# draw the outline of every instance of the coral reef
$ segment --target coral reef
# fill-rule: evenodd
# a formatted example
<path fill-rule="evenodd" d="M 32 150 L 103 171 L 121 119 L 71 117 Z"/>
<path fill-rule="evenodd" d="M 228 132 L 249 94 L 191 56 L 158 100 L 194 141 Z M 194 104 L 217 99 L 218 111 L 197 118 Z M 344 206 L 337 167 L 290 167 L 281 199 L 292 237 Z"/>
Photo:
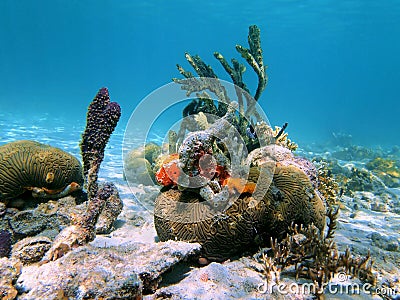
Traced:
<path fill-rule="evenodd" d="M 152 171 L 156 168 L 158 158 L 161 153 L 161 147 L 153 143 L 147 143 L 144 147 L 140 147 L 132 150 L 128 153 L 124 159 L 124 176 L 127 181 L 131 184 L 140 184 L 151 185 L 155 180 L 155 175 L 156 171 Z"/>
<path fill-rule="evenodd" d="M 144 148 L 144 157 L 152 166 L 155 164 L 156 160 L 161 153 L 161 147 L 158 145 L 154 143 L 147 143 Z"/>
<path fill-rule="evenodd" d="M 337 205 L 338 200 L 344 192 L 343 188 L 340 188 L 338 183 L 333 176 L 328 165 L 326 161 L 321 161 L 317 163 L 318 169 L 318 190 L 323 196 L 326 201 L 330 206 Z"/>
<path fill-rule="evenodd" d="M 83 181 L 81 165 L 76 158 L 60 149 L 36 142 L 25 140 L 7 143 L 0 147 L 0 201 L 6 201 L 20 195 L 29 189 L 34 197 L 45 198 L 59 198 L 81 188 Z"/>
<path fill-rule="evenodd" d="M 274 272 L 275 278 L 279 278 L 282 271 L 290 266 L 295 266 L 296 278 L 301 276 L 310 279 L 314 282 L 315 289 L 314 293 L 318 296 L 324 295 L 324 290 L 329 282 L 336 274 L 340 273 L 358 277 L 362 281 L 370 283 L 372 286 L 376 286 L 377 282 L 376 274 L 372 271 L 373 262 L 369 253 L 364 257 L 352 255 L 348 247 L 344 253 L 340 253 L 332 239 L 337 215 L 337 211 L 330 213 L 330 227 L 326 236 L 313 225 L 308 226 L 307 228 L 292 226 L 292 234 L 288 236 L 280 242 L 275 241 L 271 243 L 271 248 L 262 250 L 255 256 L 264 266 L 264 271 L 266 276 L 270 276 Z"/>
<path fill-rule="evenodd" d="M 379 154 L 371 149 L 364 147 L 352 145 L 352 146 L 347 147 L 337 151 L 333 152 L 332 155 L 334 158 L 342 160 L 354 160 L 373 159 L 380 155 Z"/>
<path fill-rule="evenodd" d="M 249 151 L 253 150 L 259 146 L 259 141 L 254 134 L 248 134 L 249 129 L 253 127 L 251 119 L 253 117 L 258 121 L 263 121 L 256 109 L 256 103 L 264 90 L 267 83 L 266 66 L 263 61 L 262 51 L 260 37 L 260 31 L 257 26 L 253 25 L 249 27 L 249 33 L 248 37 L 249 49 L 237 44 L 236 49 L 253 69 L 257 75 L 258 79 L 258 85 L 253 98 L 250 94 L 250 92 L 243 80 L 242 76 L 246 68 L 243 64 L 239 63 L 236 59 L 232 59 L 232 68 L 221 53 L 215 52 L 214 55 L 231 77 L 234 84 L 237 97 L 238 113 L 230 124 L 235 124 L 236 128 L 243 139 Z M 178 133 L 178 146 L 183 140 L 186 132 L 189 128 L 194 127 L 192 123 L 197 124 L 196 119 L 190 117 L 199 113 L 208 114 L 215 116 L 222 117 L 227 113 L 228 108 L 232 101 L 229 97 L 225 87 L 218 79 L 212 68 L 208 65 L 197 55 L 193 56 L 187 53 L 185 55 L 186 59 L 196 72 L 199 78 L 195 78 L 191 72 L 187 71 L 181 66 L 177 65 L 179 72 L 186 78 L 182 79 L 173 78 L 173 81 L 181 85 L 182 89 L 186 90 L 188 96 L 196 92 L 197 99 L 193 100 L 183 111 L 183 117 L 185 117 Z M 211 97 L 206 91 L 207 90 L 215 94 L 218 100 L 218 105 L 216 105 Z"/>
<path fill-rule="evenodd" d="M 199 242 L 202 246 L 202 255 L 209 260 L 222 261 L 239 253 L 249 249 L 249 246 L 254 245 L 259 225 L 259 211 L 264 211 L 265 207 L 262 202 L 257 208 L 251 208 L 251 198 L 247 197 L 239 198 L 224 214 L 214 215 L 212 209 L 204 205 L 201 205 L 202 199 L 197 193 L 182 192 L 176 189 L 170 189 L 162 193 L 157 197 L 155 207 L 154 222 L 158 236 L 161 241 L 172 240 L 180 240 L 190 242 Z M 189 212 L 186 217 L 188 221 L 178 222 L 173 220 L 181 214 L 182 204 L 189 204 L 183 208 Z M 204 221 L 190 222 L 191 214 L 194 220 L 202 220 Z"/>
<path fill-rule="evenodd" d="M 219 52 L 214 54 L 235 83 L 236 99 L 231 99 L 227 91 L 210 66 L 206 65 L 199 56 L 184 55 L 199 77 L 198 79 L 178 65 L 178 69 L 185 79 L 172 79 L 186 91 L 188 96 L 196 92 L 197 99 L 193 100 L 183 111 L 184 118 L 177 136 L 178 153 L 170 153 L 160 166 L 156 176 L 159 183 L 164 186 L 156 200 L 154 220 L 158 236 L 163 241 L 170 239 L 201 243 L 202 247 L 202 255 L 209 260 L 221 261 L 268 243 L 271 237 L 281 239 L 285 237 L 292 223 L 308 225 L 313 224 L 322 231 L 325 225 L 325 205 L 317 190 L 318 184 L 317 171 L 314 165 L 304 158 L 295 157 L 292 153 L 298 146 L 289 140 L 286 131 L 287 123 L 272 130 L 255 107 L 267 83 L 266 68 L 263 61 L 259 29 L 255 26 L 250 26 L 248 39 L 249 49 L 239 45 L 235 48 L 253 69 L 258 77 L 258 83 L 253 100 L 242 78 L 245 67 L 236 60 L 232 60 L 232 67 Z M 175 150 L 175 135 L 169 138 L 173 145 L 171 150 Z M 216 104 L 207 91 L 215 94 L 218 100 Z"/>
<path fill-rule="evenodd" d="M 366 163 L 366 168 L 371 171 L 384 182 L 385 185 L 389 187 L 400 187 L 400 169 L 399 164 L 397 164 L 395 160 L 387 158 L 378 157 Z"/>

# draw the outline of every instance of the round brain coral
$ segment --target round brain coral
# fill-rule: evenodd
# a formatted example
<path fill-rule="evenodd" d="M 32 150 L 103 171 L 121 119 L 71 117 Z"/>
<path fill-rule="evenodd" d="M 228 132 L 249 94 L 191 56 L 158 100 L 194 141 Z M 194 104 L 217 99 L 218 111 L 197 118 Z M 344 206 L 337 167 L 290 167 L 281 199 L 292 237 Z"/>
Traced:
<path fill-rule="evenodd" d="M 22 194 L 27 190 L 31 190 L 33 195 L 39 197 L 57 198 L 80 188 L 83 183 L 82 169 L 79 161 L 73 156 L 58 148 L 53 147 L 33 141 L 23 140 L 6 144 L 0 147 L 0 201 L 5 202 L 10 199 Z"/>
<path fill-rule="evenodd" d="M 292 223 L 298 224 L 309 225 L 314 224 L 318 229 L 323 230 L 325 225 L 325 206 L 323 201 L 314 188 L 308 176 L 295 165 L 281 165 L 278 163 L 275 169 L 273 180 L 268 190 L 263 199 L 268 207 L 268 209 L 263 219 L 264 226 L 268 231 L 269 235 L 275 238 L 281 239 L 285 237 Z"/>
<path fill-rule="evenodd" d="M 221 261 L 255 247 L 262 246 L 255 241 L 263 240 L 265 245 L 271 237 L 281 239 L 285 237 L 292 222 L 298 224 L 308 225 L 313 224 L 322 231 L 325 225 L 325 206 L 323 201 L 319 196 L 306 173 L 295 165 L 284 165 L 278 162 L 275 169 L 271 185 L 265 186 L 267 190 L 261 201 L 256 202 L 247 189 L 233 203 L 226 211 L 216 214 L 212 209 L 208 209 L 207 205 L 195 205 L 204 201 L 197 193 L 182 191 L 172 188 L 161 193 L 156 199 L 154 216 L 157 233 L 162 242 L 170 239 L 201 243 L 204 256 L 211 260 Z M 251 175 L 251 181 L 258 181 L 259 167 L 252 167 L 250 171 Z M 196 219 L 200 221 L 194 222 L 189 222 Z M 182 203 L 186 204 L 184 209 Z"/>
<path fill-rule="evenodd" d="M 191 242 L 196 242 L 201 244 L 203 254 L 207 259 L 215 261 L 222 261 L 237 254 L 253 245 L 257 234 L 257 229 L 260 225 L 259 219 L 265 212 L 265 205 L 261 201 L 256 207 L 250 206 L 251 197 L 241 197 L 235 201 L 231 207 L 224 213 L 215 215 L 213 210 L 205 205 L 196 205 L 203 201 L 199 195 L 195 193 L 185 191 L 183 192 L 176 189 L 169 189 L 159 195 L 156 200 L 154 217 L 155 225 L 158 236 L 161 241 L 172 240 L 177 240 Z M 186 214 L 186 218 L 182 218 L 182 222 L 175 221 L 173 215 L 177 216 L 182 213 L 182 203 L 190 204 L 186 208 L 192 212 Z M 190 218 L 197 219 L 201 221 L 194 222 L 190 222 Z"/>

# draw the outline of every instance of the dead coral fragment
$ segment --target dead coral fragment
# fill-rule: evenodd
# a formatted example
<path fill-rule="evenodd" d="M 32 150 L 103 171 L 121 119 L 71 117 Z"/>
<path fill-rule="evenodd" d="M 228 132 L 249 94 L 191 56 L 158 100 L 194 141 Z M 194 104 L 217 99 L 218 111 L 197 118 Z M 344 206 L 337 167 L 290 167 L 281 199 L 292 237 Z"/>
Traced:
<path fill-rule="evenodd" d="M 90 200 L 85 213 L 80 216 L 75 216 L 75 220 L 73 220 L 72 225 L 64 229 L 59 233 L 54 241 L 52 246 L 44 258 L 44 261 L 55 260 L 61 257 L 74 248 L 81 246 L 93 240 L 96 234 L 95 230 L 95 226 L 102 211 L 104 209 L 106 201 L 117 201 L 117 204 L 113 204 L 114 209 L 106 210 L 106 218 L 112 216 L 114 217 L 121 203 L 118 194 L 118 192 L 114 184 L 110 183 L 104 183 L 99 188 L 96 194 L 96 197 Z M 102 229 L 98 229 L 102 231 L 104 227 L 111 226 L 109 220 L 107 220 L 106 224 L 100 223 Z"/>
<path fill-rule="evenodd" d="M 108 184 L 113 187 L 110 190 L 110 194 L 105 202 L 104 206 L 99 216 L 95 226 L 96 228 L 96 234 L 106 234 L 111 232 L 113 228 L 114 223 L 121 212 L 123 208 L 123 203 L 119 195 L 117 188 L 111 183 Z M 99 190 L 100 192 L 104 190 L 106 185 L 103 184 Z"/>
<path fill-rule="evenodd" d="M 13 247 L 12 253 L 12 257 L 20 260 L 24 264 L 30 264 L 41 260 L 45 254 L 51 247 L 51 241 L 48 237 L 40 236 L 34 237 L 28 237 L 23 239 L 16 243 Z"/>

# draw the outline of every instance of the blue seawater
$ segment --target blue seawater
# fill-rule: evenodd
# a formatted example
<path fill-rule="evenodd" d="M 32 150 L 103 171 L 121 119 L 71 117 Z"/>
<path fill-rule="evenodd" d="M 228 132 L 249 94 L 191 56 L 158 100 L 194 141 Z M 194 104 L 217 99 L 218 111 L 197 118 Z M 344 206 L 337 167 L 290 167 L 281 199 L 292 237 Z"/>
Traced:
<path fill-rule="evenodd" d="M 39 125 L 52 131 L 60 126 L 64 131 L 56 136 L 58 141 L 71 138 L 77 142 L 83 129 L 87 106 L 100 87 L 107 86 L 113 101 L 117 101 L 122 105 L 123 116 L 117 130 L 122 134 L 129 117 L 139 102 L 154 90 L 170 82 L 172 77 L 180 77 L 175 65 L 179 63 L 190 70 L 183 53 L 199 54 L 224 79 L 229 79 L 212 54 L 218 50 L 228 59 L 241 56 L 235 51 L 235 44 L 247 45 L 248 25 L 255 24 L 260 28 L 265 62 L 268 66 L 269 82 L 260 102 L 273 126 L 289 122 L 288 131 L 292 139 L 301 144 L 330 140 L 332 133 L 351 134 L 355 142 L 362 145 L 390 147 L 399 143 L 400 47 L 400 1 L 394 0 L 375 1 L 370 0 L 326 1 L 315 0 L 199 1 L 161 1 L 101 0 L 93 1 L 35 0 L 0 0 L 0 136 L 2 145 L 9 137 L 9 122 L 30 128 Z M 26 138 L 46 140 L 39 132 L 32 135 L 20 131 L 14 139 Z M 251 88 L 255 88 L 256 78 L 248 66 L 245 78 Z M 67 132 L 77 132 L 72 138 Z"/>

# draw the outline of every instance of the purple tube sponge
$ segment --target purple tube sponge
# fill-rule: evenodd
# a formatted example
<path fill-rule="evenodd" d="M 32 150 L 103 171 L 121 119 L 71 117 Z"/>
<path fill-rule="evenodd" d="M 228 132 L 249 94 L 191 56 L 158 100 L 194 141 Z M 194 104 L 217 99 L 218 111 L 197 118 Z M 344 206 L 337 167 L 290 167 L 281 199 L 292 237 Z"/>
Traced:
<path fill-rule="evenodd" d="M 90 199 L 94 197 L 97 191 L 97 177 L 100 165 L 104 157 L 104 151 L 109 139 L 117 124 L 121 115 L 121 110 L 119 104 L 115 102 L 111 102 L 107 88 L 101 88 L 89 106 L 87 116 L 87 124 L 84 132 L 82 136 L 82 140 L 80 145 L 83 162 L 83 169 L 84 176 L 87 180 L 88 197 Z"/>
<path fill-rule="evenodd" d="M 8 257 L 11 251 L 11 246 L 12 244 L 11 239 L 11 235 L 9 231 L 5 230 L 0 230 L 0 258 L 4 257 Z"/>

